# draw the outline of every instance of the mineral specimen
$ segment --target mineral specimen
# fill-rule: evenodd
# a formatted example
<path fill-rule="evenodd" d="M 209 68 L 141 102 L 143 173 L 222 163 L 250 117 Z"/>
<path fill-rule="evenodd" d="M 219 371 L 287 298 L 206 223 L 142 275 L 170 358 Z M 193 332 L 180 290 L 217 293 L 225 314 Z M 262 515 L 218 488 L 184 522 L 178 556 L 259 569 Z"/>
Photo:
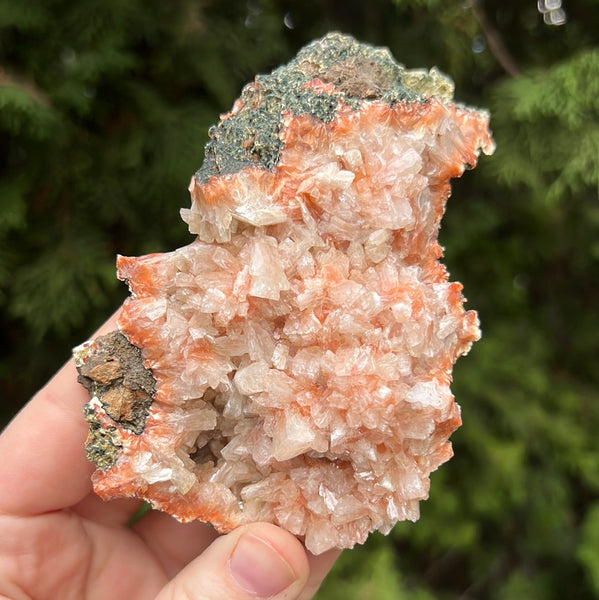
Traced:
<path fill-rule="evenodd" d="M 305 47 L 291 63 L 247 85 L 230 113 L 211 129 L 204 164 L 191 180 L 192 208 L 180 211 L 196 241 L 170 253 L 118 259 L 118 275 L 132 290 L 119 318 L 119 333 L 84 344 L 74 351 L 81 378 L 93 397 L 85 409 L 90 429 L 86 452 L 98 467 L 93 477 L 95 490 L 102 498 L 136 496 L 184 521 L 199 519 L 224 532 L 250 521 L 272 521 L 300 537 L 314 554 L 363 542 L 371 531 L 389 532 L 397 521 L 419 519 L 419 501 L 428 498 L 430 473 L 453 454 L 448 438 L 462 421 L 450 389 L 452 365 L 479 336 L 477 313 L 464 311 L 460 284 L 449 282 L 437 236 L 450 188 L 448 182 L 476 164 L 479 151 L 493 152 L 486 113 L 451 103 L 452 83 L 436 71 L 407 71 L 388 53 L 335 33 Z"/>

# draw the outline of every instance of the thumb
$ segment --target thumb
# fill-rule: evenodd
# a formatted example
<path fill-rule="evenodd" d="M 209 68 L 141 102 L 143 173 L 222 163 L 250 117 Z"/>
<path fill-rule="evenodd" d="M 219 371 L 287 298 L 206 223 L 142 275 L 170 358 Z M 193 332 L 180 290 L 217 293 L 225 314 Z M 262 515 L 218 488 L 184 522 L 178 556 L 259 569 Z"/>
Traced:
<path fill-rule="evenodd" d="M 255 523 L 240 528 L 215 540 L 202 554 L 191 562 L 159 593 L 156 600 L 256 600 L 262 598 L 276 600 L 294 600 L 299 597 L 306 583 L 309 572 L 308 558 L 302 545 L 293 535 L 274 525 L 266 523 Z"/>

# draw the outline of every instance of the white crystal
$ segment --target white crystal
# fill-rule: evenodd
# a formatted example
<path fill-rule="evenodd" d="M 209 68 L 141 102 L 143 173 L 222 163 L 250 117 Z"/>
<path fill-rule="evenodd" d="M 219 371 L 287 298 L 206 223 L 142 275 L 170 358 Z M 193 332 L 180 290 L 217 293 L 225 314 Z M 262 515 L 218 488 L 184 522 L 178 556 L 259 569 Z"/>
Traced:
<path fill-rule="evenodd" d="M 269 369 L 269 365 L 264 361 L 259 361 L 250 364 L 247 366 L 237 370 L 233 379 L 239 393 L 246 395 L 255 394 L 266 390 L 266 380 Z"/>

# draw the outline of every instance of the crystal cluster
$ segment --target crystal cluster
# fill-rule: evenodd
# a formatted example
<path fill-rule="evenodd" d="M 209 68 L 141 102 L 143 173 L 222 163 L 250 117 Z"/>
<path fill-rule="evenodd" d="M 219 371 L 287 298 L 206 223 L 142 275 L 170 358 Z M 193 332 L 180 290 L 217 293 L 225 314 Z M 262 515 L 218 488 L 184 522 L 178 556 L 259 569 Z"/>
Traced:
<path fill-rule="evenodd" d="M 192 206 L 181 213 L 197 240 L 170 253 L 118 259 L 118 276 L 131 287 L 115 333 L 75 349 L 81 381 L 90 389 L 88 455 L 99 466 L 93 477 L 95 491 L 103 498 L 136 496 L 184 521 L 199 519 L 224 532 L 249 521 L 272 521 L 300 537 L 312 553 L 361 544 L 372 530 L 388 532 L 397 521 L 419 518 L 419 502 L 429 495 L 429 474 L 453 455 L 448 437 L 460 424 L 460 411 L 450 391 L 452 365 L 480 335 L 475 311 L 464 311 L 460 283 L 449 282 L 437 237 L 452 179 L 475 165 L 480 150 L 493 152 L 486 113 L 451 103 L 452 83 L 436 71 L 406 71 L 387 51 L 360 44 L 348 36 L 334 33 L 305 47 L 291 63 L 248 84 L 233 108 L 211 131 L 204 164 L 191 180 Z"/>

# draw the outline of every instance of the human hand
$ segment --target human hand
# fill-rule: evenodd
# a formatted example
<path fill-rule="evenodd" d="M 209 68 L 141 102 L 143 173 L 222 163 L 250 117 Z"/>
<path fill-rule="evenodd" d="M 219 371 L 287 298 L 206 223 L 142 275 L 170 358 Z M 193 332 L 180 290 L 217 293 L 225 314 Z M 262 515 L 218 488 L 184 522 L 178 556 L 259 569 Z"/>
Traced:
<path fill-rule="evenodd" d="M 90 477 L 94 467 L 85 457 L 84 446 L 87 430 L 82 411 L 88 395 L 78 383 L 76 369 L 70 360 L 23 409 L 0 436 L 0 600 L 107 600 L 239 600 L 265 598 L 280 600 L 309 600 L 339 554 L 334 550 L 317 557 L 310 555 L 293 535 L 272 524 L 258 523 L 242 527 L 221 537 L 210 527 L 198 522 L 182 524 L 163 512 L 148 511 L 132 526 L 127 525 L 142 504 L 140 500 L 124 499 L 104 502 L 93 493 Z M 106 323 L 96 335 L 116 329 L 114 317 Z"/>

